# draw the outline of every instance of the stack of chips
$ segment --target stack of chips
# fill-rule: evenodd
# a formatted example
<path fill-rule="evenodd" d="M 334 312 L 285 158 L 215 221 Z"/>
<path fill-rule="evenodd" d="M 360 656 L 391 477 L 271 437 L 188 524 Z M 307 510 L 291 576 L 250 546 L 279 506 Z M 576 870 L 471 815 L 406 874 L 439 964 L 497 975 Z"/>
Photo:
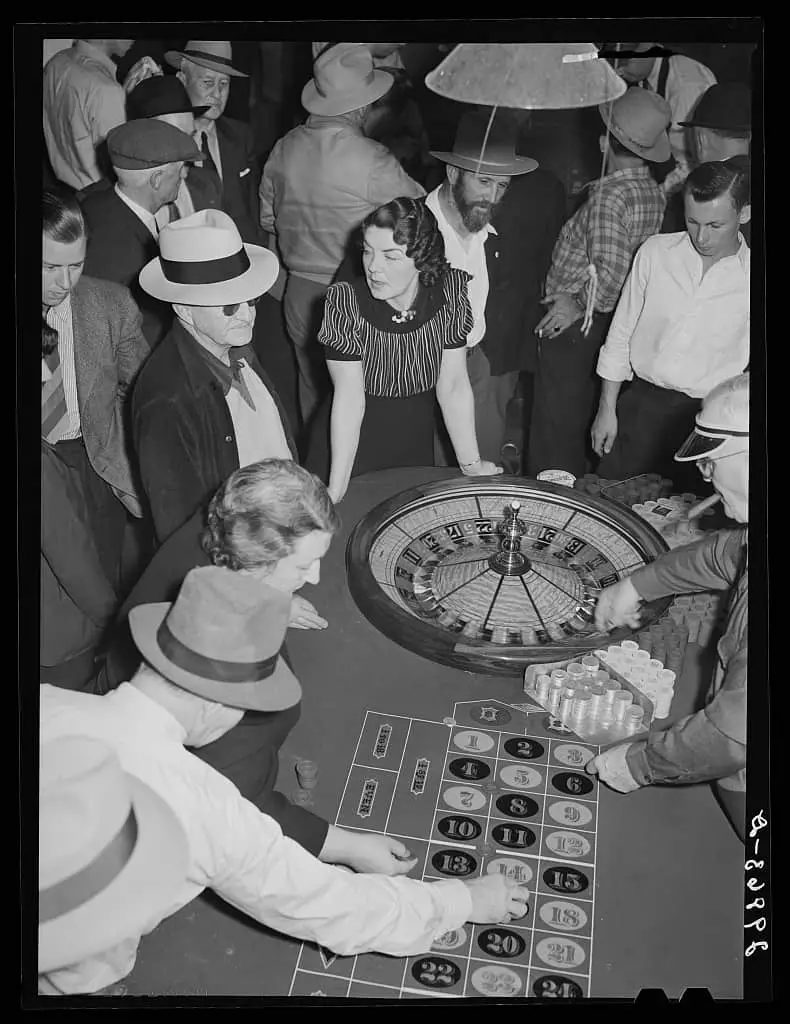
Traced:
<path fill-rule="evenodd" d="M 317 766 L 314 762 L 307 760 L 301 759 L 297 761 L 295 768 L 299 785 L 304 790 L 310 790 L 316 787 L 318 779 L 318 770 Z"/>
<path fill-rule="evenodd" d="M 598 477 L 594 474 L 586 474 L 577 478 L 574 484 L 574 488 L 588 494 L 601 495 L 615 501 L 631 505 L 635 503 L 658 499 L 673 492 L 673 482 L 656 474 L 644 474 L 621 481 Z"/>

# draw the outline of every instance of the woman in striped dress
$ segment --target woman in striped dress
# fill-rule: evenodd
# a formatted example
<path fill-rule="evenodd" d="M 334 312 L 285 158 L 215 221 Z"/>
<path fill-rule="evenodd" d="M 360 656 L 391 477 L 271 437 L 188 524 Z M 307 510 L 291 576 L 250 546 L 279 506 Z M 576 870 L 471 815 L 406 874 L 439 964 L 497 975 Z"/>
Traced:
<path fill-rule="evenodd" d="M 473 323 L 467 292 L 467 273 L 449 267 L 444 255 L 444 241 L 432 212 L 422 199 L 398 198 L 373 211 L 362 224 L 362 253 L 355 252 L 344 262 L 327 294 L 320 336 L 334 390 L 330 411 L 326 407 L 317 418 L 306 466 L 327 480 L 333 501 L 343 498 L 352 475 L 401 466 L 433 465 L 435 406 L 437 399 L 461 470 L 466 476 L 501 474 L 502 468 L 480 459 L 475 429 L 473 398 L 466 367 L 466 340 Z"/>

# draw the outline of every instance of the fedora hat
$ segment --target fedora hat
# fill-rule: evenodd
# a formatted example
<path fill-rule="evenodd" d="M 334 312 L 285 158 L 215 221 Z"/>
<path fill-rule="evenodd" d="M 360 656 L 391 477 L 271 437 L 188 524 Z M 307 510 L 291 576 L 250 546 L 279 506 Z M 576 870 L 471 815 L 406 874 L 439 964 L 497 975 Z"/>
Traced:
<path fill-rule="evenodd" d="M 682 127 L 702 127 L 722 130 L 745 131 L 751 130 L 751 113 L 752 99 L 751 90 L 745 82 L 726 82 L 712 85 L 699 99 L 689 120 L 678 122 Z"/>
<path fill-rule="evenodd" d="M 127 120 L 151 118 L 168 114 L 191 113 L 198 118 L 209 109 L 208 105 L 193 107 L 183 84 L 174 74 L 154 75 L 140 82 L 126 97 Z"/>
<path fill-rule="evenodd" d="M 372 56 L 368 47 L 361 43 L 339 43 L 321 53 L 314 61 L 313 76 L 303 89 L 301 98 L 302 104 L 307 111 L 314 114 L 337 115 L 350 112 L 373 102 L 388 92 L 394 83 L 394 78 L 388 72 L 375 69 Z"/>
<path fill-rule="evenodd" d="M 175 68 L 180 69 L 182 60 L 186 59 L 200 66 L 226 74 L 232 77 L 250 77 L 232 66 L 232 50 L 230 41 L 189 40 L 183 51 L 168 51 L 165 55 L 166 61 Z"/>
<path fill-rule="evenodd" d="M 275 283 L 279 272 L 279 261 L 274 253 L 262 246 L 244 244 L 233 219 L 223 211 L 206 209 L 162 227 L 159 237 L 159 256 L 148 263 L 140 272 L 139 281 L 143 289 L 156 298 L 166 302 L 197 306 L 218 306 L 245 301 L 263 294 Z"/>
<path fill-rule="evenodd" d="M 140 605 L 130 610 L 129 621 L 133 638 L 144 659 L 169 681 L 205 699 L 233 707 L 267 711 L 281 710 L 294 706 L 301 698 L 301 686 L 280 655 L 290 616 L 291 596 L 250 576 L 222 567 L 209 566 L 193 569 L 186 575 L 176 602 Z"/>
<path fill-rule="evenodd" d="M 631 86 L 611 104 L 600 104 L 598 108 L 603 121 L 620 143 L 632 152 L 650 162 L 662 163 L 670 159 L 671 151 L 667 130 L 671 122 L 671 113 L 668 103 L 654 92 Z"/>
<path fill-rule="evenodd" d="M 136 938 L 172 908 L 177 891 L 187 875 L 188 849 L 186 836 L 175 813 L 157 793 L 135 776 L 124 771 L 116 753 L 103 741 L 85 736 L 66 736 L 43 742 L 40 749 L 38 971 L 45 974 L 107 951 L 121 941 Z"/>
<path fill-rule="evenodd" d="M 513 176 L 533 171 L 539 166 L 537 161 L 531 158 L 515 155 L 516 131 L 511 119 L 495 116 L 486 140 L 490 114 L 475 110 L 464 113 L 459 122 L 452 152 L 431 151 L 432 156 L 448 164 L 477 173 Z"/>

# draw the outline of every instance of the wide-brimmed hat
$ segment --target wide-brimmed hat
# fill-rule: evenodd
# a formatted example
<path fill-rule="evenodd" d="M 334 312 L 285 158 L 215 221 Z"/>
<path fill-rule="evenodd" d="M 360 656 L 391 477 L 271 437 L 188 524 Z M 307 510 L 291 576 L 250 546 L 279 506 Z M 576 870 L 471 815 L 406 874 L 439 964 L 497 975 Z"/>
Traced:
<path fill-rule="evenodd" d="M 372 56 L 367 46 L 361 43 L 338 43 L 318 55 L 313 66 L 313 76 L 303 89 L 301 99 L 302 104 L 307 111 L 314 114 L 335 115 L 347 113 L 374 102 L 390 90 L 394 82 L 394 77 L 385 71 L 375 69 Z"/>
<path fill-rule="evenodd" d="M 701 96 L 694 108 L 689 120 L 678 122 L 681 127 L 702 127 L 723 130 L 744 131 L 751 130 L 751 115 L 752 99 L 751 90 L 745 82 L 729 82 L 714 84 Z"/>
<path fill-rule="evenodd" d="M 133 638 L 144 659 L 163 676 L 175 684 L 206 699 L 233 707 L 269 711 L 276 711 L 291 707 L 301 700 L 301 686 L 280 655 L 290 617 L 291 595 L 266 585 L 256 578 L 221 567 L 209 566 L 193 569 L 186 575 L 176 602 L 139 605 L 129 612 L 129 623 Z"/>
<path fill-rule="evenodd" d="M 679 462 L 691 462 L 702 458 L 719 457 L 748 450 L 749 444 L 749 378 L 747 373 L 740 378 L 735 378 L 715 387 L 706 398 L 701 409 L 695 417 L 696 426 L 675 454 L 674 459 Z"/>
<path fill-rule="evenodd" d="M 104 952 L 124 940 L 139 936 L 177 903 L 178 891 L 187 874 L 188 841 L 175 813 L 157 793 L 133 775 L 124 771 L 116 753 L 103 741 L 85 736 L 66 736 L 43 742 L 40 749 L 38 972 L 43 973 L 67 967 Z"/>
<path fill-rule="evenodd" d="M 182 82 L 174 74 L 154 75 L 140 82 L 126 97 L 127 120 L 152 118 L 168 114 L 191 113 L 198 118 L 209 109 L 209 105 L 193 106 Z"/>
<path fill-rule="evenodd" d="M 663 163 L 671 157 L 671 150 L 667 130 L 671 122 L 671 113 L 668 103 L 656 93 L 633 86 L 610 104 L 600 104 L 598 109 L 605 124 L 622 145 L 637 155 L 650 162 Z"/>
<path fill-rule="evenodd" d="M 200 66 L 226 74 L 232 77 L 249 77 L 247 74 L 233 67 L 231 42 L 226 41 L 189 40 L 183 51 L 169 51 L 165 54 L 165 58 L 170 65 L 180 69 L 182 59 L 186 59 Z"/>
<path fill-rule="evenodd" d="M 222 211 L 207 208 L 163 227 L 159 235 L 160 256 L 149 262 L 140 272 L 139 281 L 143 289 L 156 298 L 166 302 L 197 306 L 218 306 L 240 302 L 262 295 L 275 283 L 279 272 L 279 261 L 274 253 L 262 246 L 244 244 L 233 219 Z"/>
<path fill-rule="evenodd" d="M 517 155 L 515 151 L 516 129 L 510 119 L 495 115 L 486 139 L 491 114 L 475 110 L 464 113 L 459 122 L 452 152 L 431 151 L 432 156 L 444 162 L 475 173 L 513 176 L 533 171 L 539 166 L 537 160 Z"/>

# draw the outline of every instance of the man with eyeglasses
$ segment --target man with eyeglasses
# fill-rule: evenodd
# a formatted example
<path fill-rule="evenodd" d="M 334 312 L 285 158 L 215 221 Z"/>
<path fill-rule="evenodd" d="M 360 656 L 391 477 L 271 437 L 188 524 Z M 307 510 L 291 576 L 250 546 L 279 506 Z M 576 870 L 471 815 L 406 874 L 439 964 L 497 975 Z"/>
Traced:
<path fill-rule="evenodd" d="M 134 390 L 132 408 L 134 440 L 139 460 L 143 488 L 149 502 L 158 545 L 187 520 L 234 470 L 266 458 L 295 458 L 296 449 L 282 404 L 251 347 L 256 302 L 275 282 L 280 267 L 275 255 L 263 247 L 244 243 L 232 218 L 219 210 L 204 210 L 165 226 L 159 236 L 160 256 L 147 264 L 140 273 L 140 285 L 148 294 L 171 305 L 176 318 L 170 331 L 152 355 Z"/>
<path fill-rule="evenodd" d="M 647 738 L 611 747 L 595 758 L 588 769 L 613 789 L 626 793 L 648 784 L 688 784 L 711 781 L 718 799 L 741 840 L 745 834 L 746 695 L 748 604 L 749 397 L 748 372 L 722 382 L 706 396 L 694 429 L 675 455 L 677 462 L 694 462 L 716 491 L 728 516 L 740 525 L 738 529 L 717 531 L 695 543 L 675 549 L 602 592 L 596 610 L 596 627 L 605 631 L 627 625 L 638 629 L 640 603 L 676 594 L 729 589 L 731 594 L 725 628 L 717 646 L 717 662 L 704 709 L 675 722 L 669 729 L 652 731 Z"/>

